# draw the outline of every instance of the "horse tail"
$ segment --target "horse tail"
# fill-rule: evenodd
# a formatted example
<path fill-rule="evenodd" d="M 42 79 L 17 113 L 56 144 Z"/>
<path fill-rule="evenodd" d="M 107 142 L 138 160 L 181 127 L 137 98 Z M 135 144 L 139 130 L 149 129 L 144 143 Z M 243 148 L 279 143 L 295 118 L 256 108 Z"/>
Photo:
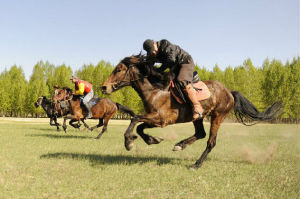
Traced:
<path fill-rule="evenodd" d="M 130 109 L 129 108 L 118 103 L 116 103 L 116 105 L 119 111 L 125 113 L 129 114 L 130 116 L 135 117 L 136 116 L 134 112 Z"/>
<path fill-rule="evenodd" d="M 269 121 L 275 119 L 276 116 L 281 112 L 281 108 L 282 108 L 281 104 L 279 101 L 275 102 L 272 106 L 268 107 L 265 111 L 261 112 L 259 112 L 255 106 L 245 97 L 240 93 L 236 91 L 231 92 L 234 98 L 234 111 L 235 115 L 239 122 L 240 122 L 245 125 L 247 125 L 244 121 L 245 118 L 249 119 L 252 121 Z"/>

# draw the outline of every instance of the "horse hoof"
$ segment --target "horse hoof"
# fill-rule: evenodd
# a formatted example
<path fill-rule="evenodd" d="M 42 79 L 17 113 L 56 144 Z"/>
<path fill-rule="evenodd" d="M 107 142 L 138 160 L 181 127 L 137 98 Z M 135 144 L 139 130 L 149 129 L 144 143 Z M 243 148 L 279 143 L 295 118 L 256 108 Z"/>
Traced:
<path fill-rule="evenodd" d="M 188 168 L 191 170 L 196 171 L 199 167 L 195 165 L 192 165 Z"/>
<path fill-rule="evenodd" d="M 164 140 L 162 137 L 155 137 L 155 141 L 158 142 L 155 144 L 157 144 Z"/>
<path fill-rule="evenodd" d="M 125 142 L 125 147 L 127 151 L 133 150 L 132 149 L 134 145 L 133 142 L 128 142 L 130 143 L 126 142 L 128 143 Z"/>
<path fill-rule="evenodd" d="M 132 135 L 134 136 L 131 136 L 132 140 L 134 140 L 138 138 L 136 135 Z"/>
<path fill-rule="evenodd" d="M 175 145 L 173 149 L 173 151 L 180 151 L 184 149 L 181 147 L 181 146 Z"/>
<path fill-rule="evenodd" d="M 102 134 L 98 135 L 95 139 L 100 139 L 102 135 L 100 135 Z"/>

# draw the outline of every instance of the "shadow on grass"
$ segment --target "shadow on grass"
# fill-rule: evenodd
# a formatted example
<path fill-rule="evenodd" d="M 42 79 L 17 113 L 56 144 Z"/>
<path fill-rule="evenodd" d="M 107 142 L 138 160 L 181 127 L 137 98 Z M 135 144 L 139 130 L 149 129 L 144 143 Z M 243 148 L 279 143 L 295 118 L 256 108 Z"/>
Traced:
<path fill-rule="evenodd" d="M 118 165 L 122 164 L 127 165 L 140 164 L 140 165 L 151 162 L 156 162 L 157 165 L 172 164 L 178 164 L 175 162 L 182 161 L 182 159 L 163 157 L 141 156 L 136 156 L 138 157 L 127 155 L 109 155 L 93 154 L 71 153 L 49 153 L 40 156 L 41 159 L 71 159 L 83 161 L 89 160 L 91 164 L 91 166 L 104 165 L 114 165 L 114 164 Z"/>
<path fill-rule="evenodd" d="M 64 131 L 62 127 L 60 125 L 59 127 L 59 131 L 57 131 L 57 128 L 55 126 L 51 127 L 51 126 L 47 128 L 37 127 L 33 127 L 32 129 L 40 131 L 46 131 L 50 132 L 48 131 L 63 132 L 64 134 Z M 81 129 L 70 127 L 72 128 L 68 128 L 69 132 L 70 130 L 72 131 L 79 132 L 80 130 Z"/>
<path fill-rule="evenodd" d="M 27 134 L 24 136 L 35 137 L 45 137 L 55 139 L 94 139 L 94 137 L 86 136 L 79 136 L 64 134 L 66 135 L 54 134 Z"/>

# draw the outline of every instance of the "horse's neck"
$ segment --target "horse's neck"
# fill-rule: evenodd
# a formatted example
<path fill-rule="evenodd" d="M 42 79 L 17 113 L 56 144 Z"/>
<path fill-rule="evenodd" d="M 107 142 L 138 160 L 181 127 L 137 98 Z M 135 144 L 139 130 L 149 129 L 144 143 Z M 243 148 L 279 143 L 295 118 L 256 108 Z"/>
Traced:
<path fill-rule="evenodd" d="M 132 87 L 133 87 L 142 99 L 147 99 L 151 97 L 151 92 L 152 94 L 151 90 L 152 91 L 155 89 L 150 83 L 147 79 L 143 79 L 145 80 L 143 81 L 140 80 L 135 82 Z"/>
<path fill-rule="evenodd" d="M 51 107 L 52 109 L 50 102 L 48 101 L 43 101 L 42 106 L 42 107 L 45 111 L 47 114 L 51 114 Z"/>
<path fill-rule="evenodd" d="M 146 111 L 151 107 L 153 106 L 151 98 L 153 98 L 153 93 L 155 92 L 159 92 L 164 91 L 160 89 L 155 87 L 145 78 L 144 81 L 138 80 L 140 81 L 135 82 L 132 87 L 134 88 L 134 89 L 138 94 L 141 98 L 144 104 Z"/>

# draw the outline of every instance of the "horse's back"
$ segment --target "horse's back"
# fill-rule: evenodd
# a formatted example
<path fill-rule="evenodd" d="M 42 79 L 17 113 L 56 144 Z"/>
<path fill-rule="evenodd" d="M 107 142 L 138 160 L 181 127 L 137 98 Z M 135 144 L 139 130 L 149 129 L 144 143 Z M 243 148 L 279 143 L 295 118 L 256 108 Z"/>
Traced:
<path fill-rule="evenodd" d="M 117 107 L 116 105 L 111 99 L 107 98 L 101 98 L 97 103 L 97 104 L 92 107 L 93 116 L 94 114 L 96 115 L 100 118 L 104 117 L 104 115 L 109 114 L 115 114 L 113 113 L 117 112 Z"/>
<path fill-rule="evenodd" d="M 223 110 L 228 111 L 233 107 L 234 103 L 234 99 L 232 95 L 230 90 L 224 86 L 221 82 L 214 80 L 210 80 L 206 81 L 203 81 L 207 86 L 209 89 L 211 93 L 211 104 L 215 106 L 215 110 Z"/>

